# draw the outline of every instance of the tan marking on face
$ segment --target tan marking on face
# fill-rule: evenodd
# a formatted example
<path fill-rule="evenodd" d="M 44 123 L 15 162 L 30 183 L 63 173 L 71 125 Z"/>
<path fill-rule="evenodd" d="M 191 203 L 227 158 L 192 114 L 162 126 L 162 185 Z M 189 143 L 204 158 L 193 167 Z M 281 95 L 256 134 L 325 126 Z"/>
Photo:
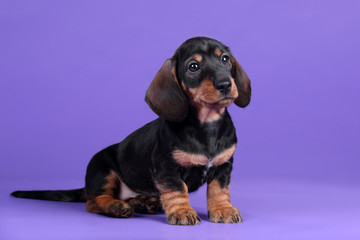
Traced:
<path fill-rule="evenodd" d="M 217 48 L 215 51 L 215 53 L 219 58 L 221 56 L 222 52 L 221 50 Z"/>
<path fill-rule="evenodd" d="M 231 88 L 229 95 L 230 96 L 235 99 L 237 98 L 239 94 L 238 91 L 237 87 L 235 83 L 235 80 L 231 77 L 230 76 Z"/>
<path fill-rule="evenodd" d="M 225 108 L 214 108 L 210 105 L 218 100 L 221 96 L 219 92 L 215 88 L 211 80 L 205 78 L 202 82 L 199 87 L 195 88 L 185 89 L 185 92 L 188 96 L 192 105 L 197 109 L 198 113 L 198 117 L 199 121 L 203 123 L 218 120 L 224 112 Z"/>
<path fill-rule="evenodd" d="M 198 54 L 195 54 L 193 57 L 195 61 L 197 61 L 199 64 L 202 60 L 202 56 Z"/>
<path fill-rule="evenodd" d="M 201 86 L 199 86 L 195 88 L 189 88 L 190 98 L 196 103 L 203 103 L 201 102 L 213 103 L 217 101 L 221 96 L 221 94 L 215 89 L 214 85 L 210 79 L 204 79 L 200 85 Z"/>
<path fill-rule="evenodd" d="M 222 115 L 225 111 L 225 108 L 229 105 L 238 97 L 238 93 L 236 85 L 233 78 L 230 77 L 230 81 L 232 85 L 230 92 L 228 95 L 228 99 L 220 101 L 223 96 L 214 86 L 213 82 L 209 79 L 204 79 L 199 87 L 193 88 L 188 89 L 185 85 L 182 81 L 182 87 L 184 91 L 190 99 L 190 103 L 197 109 L 198 113 L 198 118 L 201 123 L 210 122 L 218 120 Z"/>
<path fill-rule="evenodd" d="M 197 166 L 205 166 L 209 164 L 209 163 L 214 166 L 218 166 L 223 164 L 227 162 L 232 157 L 234 153 L 236 148 L 236 144 L 233 144 L 231 147 L 226 149 L 214 157 L 213 158 L 209 158 L 206 156 L 202 154 L 195 154 L 186 152 L 178 149 L 173 152 L 173 157 L 176 162 L 182 166 L 186 167 Z"/>
<path fill-rule="evenodd" d="M 232 223 L 241 222 L 242 220 L 238 209 L 231 204 L 230 199 L 229 186 L 228 184 L 225 188 L 221 188 L 220 184 L 216 179 L 208 183 L 207 190 L 207 208 L 209 216 L 210 221 L 215 222 Z"/>

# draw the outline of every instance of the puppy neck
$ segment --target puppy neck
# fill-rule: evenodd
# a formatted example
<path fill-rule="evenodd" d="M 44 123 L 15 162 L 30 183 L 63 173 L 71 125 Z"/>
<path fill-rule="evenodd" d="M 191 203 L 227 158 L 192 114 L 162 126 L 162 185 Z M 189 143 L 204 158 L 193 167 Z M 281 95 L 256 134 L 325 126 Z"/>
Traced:
<path fill-rule="evenodd" d="M 210 123 L 218 120 L 221 118 L 225 111 L 225 107 L 218 108 L 214 108 L 205 106 L 200 106 L 202 107 L 197 108 L 197 116 L 200 123 Z"/>
<path fill-rule="evenodd" d="M 203 125 L 204 124 L 215 122 L 221 119 L 226 111 L 226 107 L 218 107 L 202 106 L 196 105 L 191 107 L 193 108 L 190 110 L 190 114 L 194 116 L 194 118 L 197 118 L 198 122 Z"/>

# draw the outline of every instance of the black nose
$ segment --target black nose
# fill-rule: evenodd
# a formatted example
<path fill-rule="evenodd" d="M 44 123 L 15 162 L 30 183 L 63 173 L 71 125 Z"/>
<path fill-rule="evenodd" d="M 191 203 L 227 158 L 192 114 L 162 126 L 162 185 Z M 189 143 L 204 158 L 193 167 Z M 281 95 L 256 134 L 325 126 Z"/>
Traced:
<path fill-rule="evenodd" d="M 227 80 L 222 80 L 215 84 L 215 88 L 219 91 L 224 94 L 227 94 L 231 89 L 231 83 L 229 79 L 225 79 Z"/>

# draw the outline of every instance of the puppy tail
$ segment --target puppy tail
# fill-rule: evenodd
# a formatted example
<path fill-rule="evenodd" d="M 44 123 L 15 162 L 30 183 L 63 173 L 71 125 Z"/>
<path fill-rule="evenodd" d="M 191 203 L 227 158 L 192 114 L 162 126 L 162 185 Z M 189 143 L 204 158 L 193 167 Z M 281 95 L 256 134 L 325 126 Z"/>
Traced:
<path fill-rule="evenodd" d="M 86 197 L 85 188 L 79 188 L 81 189 L 65 190 L 59 190 L 31 191 L 16 191 L 11 193 L 12 196 L 19 198 L 37 199 L 44 200 L 56 201 L 69 202 L 86 202 L 87 198 Z"/>

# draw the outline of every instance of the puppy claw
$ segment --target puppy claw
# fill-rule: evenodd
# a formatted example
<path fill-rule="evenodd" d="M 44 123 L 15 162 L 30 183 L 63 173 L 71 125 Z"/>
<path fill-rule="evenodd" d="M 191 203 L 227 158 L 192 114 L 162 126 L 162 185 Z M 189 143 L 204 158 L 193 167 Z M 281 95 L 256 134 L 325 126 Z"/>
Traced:
<path fill-rule="evenodd" d="M 242 219 L 240 214 L 237 208 L 235 207 L 225 207 L 227 208 L 215 209 L 211 209 L 208 211 L 208 215 L 211 222 L 220 223 L 237 223 L 242 222 Z"/>
<path fill-rule="evenodd" d="M 182 210 L 175 213 L 170 214 L 167 218 L 168 223 L 172 225 L 195 225 L 200 223 L 201 221 L 200 217 L 196 214 L 195 210 L 191 209 L 187 210 Z"/>

